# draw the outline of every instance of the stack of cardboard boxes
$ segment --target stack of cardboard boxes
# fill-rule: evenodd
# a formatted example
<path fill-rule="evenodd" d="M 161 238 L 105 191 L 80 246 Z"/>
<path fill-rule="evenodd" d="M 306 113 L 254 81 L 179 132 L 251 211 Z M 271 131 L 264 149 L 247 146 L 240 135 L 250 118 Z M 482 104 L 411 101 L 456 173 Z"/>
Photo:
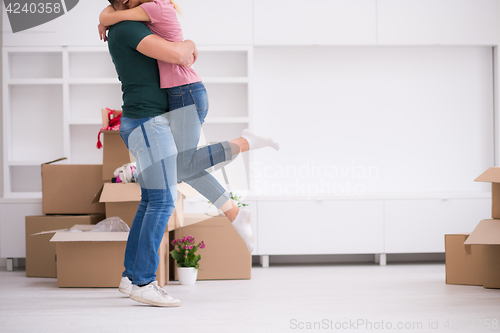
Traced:
<path fill-rule="evenodd" d="M 117 287 L 124 269 L 123 264 L 128 232 L 87 232 L 98 222 L 108 217 L 117 216 L 131 226 L 140 199 L 141 191 L 138 183 L 110 183 L 115 169 L 131 161 L 128 150 L 117 131 L 103 131 L 103 165 L 77 165 L 49 163 L 42 165 L 42 203 L 44 216 L 26 216 L 26 276 L 43 277 L 57 277 L 58 287 Z M 189 235 L 195 236 L 198 241 L 205 240 L 206 248 L 198 250 L 202 257 L 198 279 L 249 279 L 251 275 L 251 256 L 248 252 L 244 243 L 226 217 L 220 216 L 211 218 L 206 215 L 185 215 L 183 211 L 183 199 L 199 194 L 186 184 L 178 184 L 178 197 L 176 203 L 176 208 L 169 221 L 159 250 L 160 262 L 156 275 L 159 285 L 163 286 L 176 277 L 173 260 L 170 258 L 171 240 Z"/>
<path fill-rule="evenodd" d="M 42 213 L 47 215 L 26 217 L 26 275 L 32 277 L 56 277 L 57 273 L 56 262 L 56 245 L 49 242 L 54 234 L 54 230 L 71 228 L 74 224 L 85 225 L 95 224 L 104 219 L 104 204 L 92 203 L 93 197 L 102 185 L 102 165 L 67 165 L 53 164 L 58 161 L 42 164 Z"/>
<path fill-rule="evenodd" d="M 483 220 L 482 219 L 471 234 L 461 234 L 445 235 L 446 269 L 446 284 L 474 285 L 481 286 L 485 288 L 500 288 L 500 167 L 491 167 L 478 177 L 475 181 L 492 183 L 492 219 Z"/>

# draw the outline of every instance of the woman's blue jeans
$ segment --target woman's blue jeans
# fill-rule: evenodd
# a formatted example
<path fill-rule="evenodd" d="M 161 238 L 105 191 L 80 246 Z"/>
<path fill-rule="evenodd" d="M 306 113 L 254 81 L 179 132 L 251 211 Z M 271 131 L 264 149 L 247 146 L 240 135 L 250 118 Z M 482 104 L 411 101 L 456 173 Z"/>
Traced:
<path fill-rule="evenodd" d="M 209 145 L 198 149 L 197 146 L 200 138 L 201 128 L 207 114 L 209 106 L 207 93 L 202 81 L 190 84 L 166 89 L 167 93 L 170 112 L 168 114 L 172 131 L 178 152 L 177 165 L 178 179 L 189 184 L 218 208 L 219 208 L 230 199 L 230 195 L 211 174 L 205 170 L 224 161 L 231 161 L 233 157 L 231 147 L 229 142 L 225 141 L 215 145 Z M 224 160 L 220 159 L 218 155 L 215 160 L 214 148 L 219 152 L 222 145 L 224 152 Z"/>

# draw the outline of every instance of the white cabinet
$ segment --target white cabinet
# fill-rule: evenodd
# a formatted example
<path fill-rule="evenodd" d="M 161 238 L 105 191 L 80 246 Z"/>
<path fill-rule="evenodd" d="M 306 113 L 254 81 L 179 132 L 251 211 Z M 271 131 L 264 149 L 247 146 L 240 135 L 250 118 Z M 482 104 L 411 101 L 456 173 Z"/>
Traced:
<path fill-rule="evenodd" d="M 444 252 L 444 235 L 448 234 L 472 232 L 480 220 L 489 218 L 491 214 L 491 198 L 476 199 L 423 200 L 391 200 L 385 202 L 385 253 L 407 253 Z"/>
<path fill-rule="evenodd" d="M 2 258 L 24 258 L 26 255 L 25 236 L 25 216 L 36 215 L 41 215 L 42 211 L 42 207 L 41 200 L 16 201 L 10 200 L 9 201 L 1 200 L 0 203 L 0 253 Z"/>
<path fill-rule="evenodd" d="M 376 45 L 376 0 L 313 0 L 309 1 L 293 0 L 254 0 L 254 45 Z"/>
<path fill-rule="evenodd" d="M 377 0 L 377 28 L 379 45 L 498 45 L 497 17 L 498 13 L 496 0 Z"/>
<path fill-rule="evenodd" d="M 30 29 L 12 34 L 8 18 L 5 10 L 2 10 L 3 16 L 3 46 L 59 46 L 63 45 L 72 46 L 102 46 L 103 42 L 99 38 L 97 30 L 98 18 L 101 11 L 108 5 L 108 1 L 79 1 L 75 7 L 61 16 L 51 21 Z"/>
<path fill-rule="evenodd" d="M 190 39 L 194 41 L 199 45 L 252 45 L 252 0 L 213 0 L 209 1 L 201 0 L 179 0 L 178 2 L 182 9 L 183 14 L 179 16 L 183 29 L 185 39 Z"/>
<path fill-rule="evenodd" d="M 368 201 L 361 200 L 345 201 L 288 201 L 258 201 L 258 254 L 262 255 L 325 254 L 346 254 L 383 253 L 383 202 L 378 200 Z"/>

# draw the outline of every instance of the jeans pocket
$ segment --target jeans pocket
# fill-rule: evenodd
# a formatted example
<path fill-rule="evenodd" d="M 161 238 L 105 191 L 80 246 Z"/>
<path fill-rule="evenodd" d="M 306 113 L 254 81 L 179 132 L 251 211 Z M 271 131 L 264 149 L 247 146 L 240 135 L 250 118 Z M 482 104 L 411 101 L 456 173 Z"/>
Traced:
<path fill-rule="evenodd" d="M 208 95 L 206 90 L 204 87 L 196 90 L 189 90 L 191 96 L 195 104 L 198 111 L 204 112 L 208 111 L 209 105 L 208 99 Z"/>
<path fill-rule="evenodd" d="M 177 87 L 172 87 L 174 88 L 166 88 L 167 93 L 169 96 L 176 97 L 181 97 L 182 95 L 182 91 L 181 89 Z"/>
<path fill-rule="evenodd" d="M 190 90 L 191 97 L 193 98 L 198 114 L 200 124 L 203 124 L 208 112 L 209 104 L 208 99 L 208 95 L 205 88 L 204 87 L 196 90 Z"/>

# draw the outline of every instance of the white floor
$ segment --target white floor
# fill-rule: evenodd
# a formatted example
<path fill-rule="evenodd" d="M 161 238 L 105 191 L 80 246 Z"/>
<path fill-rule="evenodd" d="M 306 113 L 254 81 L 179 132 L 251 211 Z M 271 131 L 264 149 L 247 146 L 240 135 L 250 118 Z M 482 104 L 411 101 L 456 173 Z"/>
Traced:
<path fill-rule="evenodd" d="M 203 332 L 277 332 L 316 331 L 387 332 L 500 332 L 500 290 L 485 289 L 481 287 L 445 285 L 445 264 L 395 264 L 387 266 L 363 265 L 272 266 L 268 268 L 253 267 L 251 280 L 229 281 L 198 281 L 195 286 L 169 285 L 165 287 L 170 294 L 182 300 L 183 304 L 178 308 L 158 308 L 142 305 L 129 299 L 114 289 L 71 289 L 57 288 L 56 279 L 26 278 L 24 271 L 0 272 L 0 332 Z M 403 329 L 397 329 L 397 325 L 402 325 Z"/>

